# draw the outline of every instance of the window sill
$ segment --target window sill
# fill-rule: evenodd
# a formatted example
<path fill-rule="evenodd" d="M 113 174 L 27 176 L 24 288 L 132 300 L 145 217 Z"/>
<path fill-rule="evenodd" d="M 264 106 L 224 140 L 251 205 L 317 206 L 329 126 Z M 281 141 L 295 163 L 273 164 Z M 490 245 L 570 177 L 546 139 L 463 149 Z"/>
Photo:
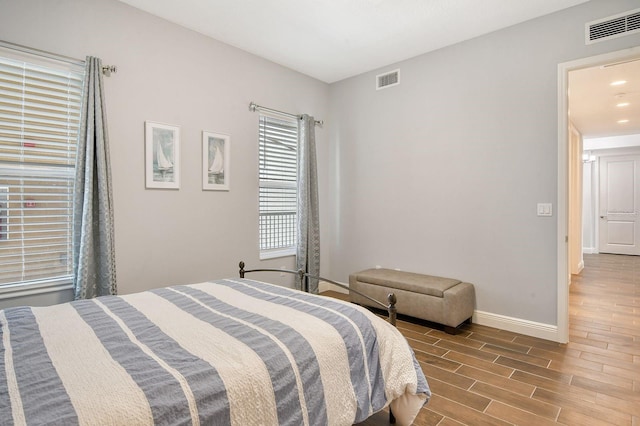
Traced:
<path fill-rule="evenodd" d="M 283 257 L 292 256 L 296 256 L 296 250 L 294 246 L 290 248 L 278 249 L 266 250 L 260 251 L 260 260 L 263 260 Z"/>
<path fill-rule="evenodd" d="M 64 277 L 62 278 L 27 282 L 5 285 L 0 285 L 0 300 L 47 293 L 65 290 L 73 288 L 72 277 Z"/>

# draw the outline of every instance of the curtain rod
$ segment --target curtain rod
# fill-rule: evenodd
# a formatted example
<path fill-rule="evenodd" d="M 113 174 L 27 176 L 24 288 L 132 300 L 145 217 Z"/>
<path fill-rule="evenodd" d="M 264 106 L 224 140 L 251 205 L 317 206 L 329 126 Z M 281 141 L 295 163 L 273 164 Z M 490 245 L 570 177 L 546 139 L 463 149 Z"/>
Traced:
<path fill-rule="evenodd" d="M 29 47 L 6 41 L 0 39 L 0 46 L 10 49 L 15 50 L 34 55 L 48 58 L 67 63 L 84 67 L 86 62 L 82 60 L 46 51 Z M 117 66 L 104 65 L 102 69 L 103 74 L 108 77 L 113 73 L 117 72 Z"/>
<path fill-rule="evenodd" d="M 300 118 L 300 115 L 297 115 L 277 110 L 258 105 L 254 102 L 250 102 L 249 106 L 249 110 L 253 112 L 257 110 L 280 114 L 286 116 L 294 118 Z M 317 125 L 322 126 L 324 122 L 322 121 L 324 120 L 315 120 L 315 125 Z"/>

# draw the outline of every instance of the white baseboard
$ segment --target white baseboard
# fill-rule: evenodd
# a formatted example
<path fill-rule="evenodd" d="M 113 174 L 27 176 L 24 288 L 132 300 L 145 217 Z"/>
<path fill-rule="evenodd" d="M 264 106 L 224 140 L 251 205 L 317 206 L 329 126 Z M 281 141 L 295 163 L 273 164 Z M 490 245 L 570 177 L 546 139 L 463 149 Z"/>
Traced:
<path fill-rule="evenodd" d="M 532 321 L 509 317 L 482 311 L 474 311 L 472 322 L 481 325 L 518 333 L 528 336 L 535 337 L 556 342 L 560 342 L 558 335 L 558 327 L 554 325 L 545 324 Z M 348 290 L 333 285 L 324 281 L 319 281 L 319 292 L 330 290 L 342 293 L 347 294 Z"/>
<path fill-rule="evenodd" d="M 347 289 L 333 285 L 332 284 L 325 281 L 319 281 L 318 285 L 319 291 L 320 293 L 329 290 L 345 294 L 349 293 Z"/>
<path fill-rule="evenodd" d="M 487 312 L 475 311 L 473 317 L 473 322 L 480 325 L 492 327 L 525 335 L 539 338 L 556 342 L 560 342 L 558 328 L 556 325 L 545 324 L 532 321 L 495 314 Z"/>
<path fill-rule="evenodd" d="M 582 249 L 584 254 L 597 254 L 598 252 L 599 251 L 595 248 L 589 248 L 583 247 L 583 249 Z"/>

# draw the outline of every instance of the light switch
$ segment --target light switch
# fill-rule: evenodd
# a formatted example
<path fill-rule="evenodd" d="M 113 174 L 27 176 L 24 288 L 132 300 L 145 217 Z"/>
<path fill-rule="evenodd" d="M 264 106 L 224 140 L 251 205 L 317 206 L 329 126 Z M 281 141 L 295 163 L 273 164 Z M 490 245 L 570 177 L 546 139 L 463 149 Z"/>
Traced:
<path fill-rule="evenodd" d="M 537 215 L 540 216 L 552 216 L 553 214 L 552 204 L 550 203 L 538 203 L 537 206 Z"/>

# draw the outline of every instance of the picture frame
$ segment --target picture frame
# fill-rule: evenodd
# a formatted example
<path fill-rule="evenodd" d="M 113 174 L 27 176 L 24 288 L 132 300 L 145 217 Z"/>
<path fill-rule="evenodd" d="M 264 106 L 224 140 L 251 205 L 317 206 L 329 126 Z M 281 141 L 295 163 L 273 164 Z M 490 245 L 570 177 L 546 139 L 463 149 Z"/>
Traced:
<path fill-rule="evenodd" d="M 145 176 L 146 188 L 173 189 L 180 189 L 180 126 L 149 121 L 145 121 Z"/>
<path fill-rule="evenodd" d="M 230 156 L 231 144 L 229 135 L 205 131 L 202 131 L 202 168 L 203 190 L 230 191 Z"/>

